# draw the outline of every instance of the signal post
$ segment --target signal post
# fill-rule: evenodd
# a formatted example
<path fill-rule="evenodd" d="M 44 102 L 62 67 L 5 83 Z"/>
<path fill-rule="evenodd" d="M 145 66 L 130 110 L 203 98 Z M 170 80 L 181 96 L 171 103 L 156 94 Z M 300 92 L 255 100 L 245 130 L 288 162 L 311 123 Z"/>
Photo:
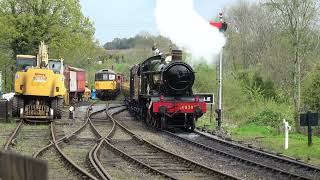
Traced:
<path fill-rule="evenodd" d="M 217 79 L 218 81 L 218 107 L 216 111 L 217 115 L 217 119 L 216 117 L 218 127 L 219 129 L 221 128 L 222 118 L 222 67 L 223 55 L 223 51 L 224 47 L 222 47 L 219 58 L 219 75 Z M 220 32 L 225 32 L 227 28 L 227 23 L 223 21 L 223 13 L 219 13 L 219 20 L 218 22 L 212 21 L 210 21 L 210 25 L 211 25 L 219 29 Z"/>

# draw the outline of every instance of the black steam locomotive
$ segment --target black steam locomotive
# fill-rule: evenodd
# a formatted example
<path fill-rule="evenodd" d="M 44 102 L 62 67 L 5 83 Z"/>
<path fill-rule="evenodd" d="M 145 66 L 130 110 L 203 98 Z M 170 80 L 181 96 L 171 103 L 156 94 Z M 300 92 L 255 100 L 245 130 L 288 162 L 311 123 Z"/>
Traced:
<path fill-rule="evenodd" d="M 191 66 L 184 62 L 182 62 L 182 50 L 174 50 L 169 54 L 158 54 L 147 59 L 140 64 L 133 66 L 130 71 L 130 94 L 128 102 L 129 108 L 137 117 L 142 119 L 152 126 L 163 129 L 167 129 L 168 126 L 183 127 L 190 130 L 194 130 L 196 120 L 206 112 L 206 105 L 204 101 L 197 96 L 193 95 L 192 88 L 195 78 L 195 74 Z"/>

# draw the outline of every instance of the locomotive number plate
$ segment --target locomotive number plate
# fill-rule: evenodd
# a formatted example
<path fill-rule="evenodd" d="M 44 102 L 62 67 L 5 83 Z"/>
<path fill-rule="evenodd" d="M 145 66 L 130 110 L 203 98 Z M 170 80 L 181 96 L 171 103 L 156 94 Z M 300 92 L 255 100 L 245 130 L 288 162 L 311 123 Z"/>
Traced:
<path fill-rule="evenodd" d="M 192 105 L 184 105 L 186 106 L 182 106 L 181 109 L 184 110 L 193 110 L 194 108 L 194 106 Z"/>

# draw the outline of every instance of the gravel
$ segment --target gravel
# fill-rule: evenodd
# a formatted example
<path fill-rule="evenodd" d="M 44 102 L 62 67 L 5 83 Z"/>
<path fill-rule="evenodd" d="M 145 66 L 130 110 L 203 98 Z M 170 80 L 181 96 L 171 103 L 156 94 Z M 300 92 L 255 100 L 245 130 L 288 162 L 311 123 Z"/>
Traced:
<path fill-rule="evenodd" d="M 133 120 L 132 116 L 127 111 L 115 116 L 115 118 L 124 124 L 128 127 L 135 133 L 141 137 L 152 142 L 153 143 L 171 152 L 176 153 L 186 158 L 197 162 L 210 167 L 243 179 L 270 179 L 281 178 L 273 174 L 258 170 L 253 167 L 244 164 L 223 156 L 202 149 L 181 141 L 174 138 L 158 131 L 156 131 L 150 128 L 146 127 L 144 123 L 140 121 Z"/>

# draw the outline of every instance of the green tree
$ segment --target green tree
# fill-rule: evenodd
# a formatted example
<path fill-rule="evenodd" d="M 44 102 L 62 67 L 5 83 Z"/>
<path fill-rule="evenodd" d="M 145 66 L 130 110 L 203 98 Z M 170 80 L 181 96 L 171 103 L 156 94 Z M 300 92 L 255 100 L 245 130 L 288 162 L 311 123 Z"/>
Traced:
<path fill-rule="evenodd" d="M 0 23 L 5 24 L 5 28 L 1 28 L 0 33 L 4 35 L 0 38 L 4 41 L 8 42 L 9 47 L 12 51 L 13 58 L 17 54 L 35 54 L 37 51 L 38 45 L 40 41 L 44 41 L 49 45 L 51 58 L 54 56 L 63 57 L 73 49 L 94 44 L 93 39 L 94 29 L 90 20 L 82 15 L 79 0 L 67 0 L 63 1 L 53 0 L 45 0 L 41 1 L 37 0 L 30 0 L 26 1 L 16 0 L 0 0 Z"/>
<path fill-rule="evenodd" d="M 293 73 L 293 98 L 295 113 L 295 124 L 296 130 L 300 130 L 299 122 L 299 118 L 301 93 L 301 58 L 307 53 L 308 49 L 305 47 L 309 44 L 306 42 L 308 35 L 309 37 L 310 28 L 315 20 L 317 15 L 319 0 L 268 0 L 268 4 L 276 13 L 280 15 L 283 23 L 282 24 L 288 34 L 290 38 L 290 42 L 293 49 L 292 57 L 294 66 Z"/>
<path fill-rule="evenodd" d="M 304 108 L 302 108 L 306 111 L 314 111 L 319 112 L 320 110 L 320 65 L 317 65 L 312 72 L 309 73 L 305 81 L 304 82 L 302 97 Z"/>

